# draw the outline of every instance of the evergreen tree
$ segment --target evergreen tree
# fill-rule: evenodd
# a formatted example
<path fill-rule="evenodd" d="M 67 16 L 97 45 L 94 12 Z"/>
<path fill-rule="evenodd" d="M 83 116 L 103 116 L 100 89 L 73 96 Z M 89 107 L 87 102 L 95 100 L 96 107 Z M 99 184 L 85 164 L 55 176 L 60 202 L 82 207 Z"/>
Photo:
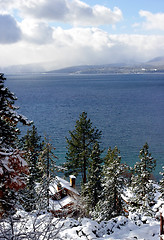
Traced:
<path fill-rule="evenodd" d="M 20 131 L 17 127 L 18 122 L 20 122 L 25 125 L 29 125 L 33 122 L 28 121 L 25 117 L 17 113 L 16 110 L 18 110 L 18 107 L 14 106 L 15 100 L 17 100 L 16 96 L 6 87 L 4 85 L 6 78 L 4 78 L 4 74 L 0 73 L 0 127 L 1 125 L 0 132 L 0 140 L 1 148 L 15 148 L 17 144 L 18 134 L 19 136 Z"/>
<path fill-rule="evenodd" d="M 54 151 L 55 149 L 47 138 L 45 138 L 43 149 L 40 155 L 40 167 L 42 174 L 42 180 L 40 184 L 39 190 L 39 194 L 43 195 L 41 196 L 43 201 L 40 203 L 41 207 L 42 208 L 47 207 L 45 208 L 49 208 L 50 188 L 50 186 L 51 180 L 55 178 L 55 170 L 58 170 L 58 166 L 57 168 L 55 159 L 57 159 L 57 158 L 54 153 Z"/>
<path fill-rule="evenodd" d="M 41 142 L 41 136 L 38 135 L 37 128 L 33 125 L 31 130 L 27 130 L 27 134 L 23 137 L 21 138 L 20 143 L 24 152 L 25 152 L 25 158 L 28 164 L 30 173 L 29 182 L 30 186 L 31 184 L 32 186 L 35 181 L 39 181 L 41 177 L 41 171 L 39 168 L 39 156 L 41 152 L 43 149 L 43 142 Z"/>
<path fill-rule="evenodd" d="M 17 127 L 17 125 L 19 122 L 25 125 L 29 125 L 33 122 L 28 121 L 25 117 L 17 113 L 18 108 L 14 104 L 17 99 L 15 95 L 6 87 L 4 85 L 6 78 L 4 78 L 4 74 L 0 73 L 0 190 L 1 200 L 0 204 L 2 204 L 4 209 L 7 207 L 7 209 L 12 208 L 12 202 L 16 196 L 15 192 L 24 187 L 25 186 L 24 177 L 28 172 L 27 165 L 23 160 L 24 156 L 17 148 L 17 142 L 20 131 Z"/>
<path fill-rule="evenodd" d="M 80 116 L 80 119 L 76 121 L 75 129 L 74 130 L 69 132 L 71 137 L 69 140 L 67 137 L 67 142 L 68 146 L 67 147 L 68 151 L 66 155 L 66 159 L 67 161 L 65 165 L 67 169 L 66 175 L 73 174 L 76 176 L 80 173 L 81 173 L 83 181 L 83 183 L 86 183 L 86 177 L 87 169 L 89 165 L 90 161 L 90 156 L 95 142 L 99 140 L 101 136 L 101 132 L 99 130 L 92 127 L 91 119 L 87 119 L 87 113 L 83 112 Z"/>
<path fill-rule="evenodd" d="M 103 159 L 102 161 L 101 155 L 103 151 L 101 151 L 98 143 L 96 142 L 93 148 L 91 155 L 91 161 L 90 166 L 88 169 L 88 179 L 87 183 L 83 184 L 82 189 L 82 194 L 81 192 L 83 202 L 85 206 L 85 208 L 92 216 L 92 212 L 93 212 L 95 207 L 99 200 L 102 190 L 101 182 L 102 174 L 102 165 Z"/>
<path fill-rule="evenodd" d="M 0 151 L 0 215 L 3 213 L 1 212 L 6 213 L 13 212 L 15 203 L 17 199 L 17 195 L 16 192 L 17 192 L 21 189 L 25 188 L 26 185 L 25 176 L 29 174 L 28 167 L 27 163 L 24 160 L 24 156 L 23 152 L 22 152 L 17 149 L 9 152 Z"/>
<path fill-rule="evenodd" d="M 130 204 L 132 208 L 135 211 L 139 211 L 137 212 L 142 213 L 146 212 L 146 214 L 151 215 L 152 215 L 151 207 L 154 203 L 154 201 L 155 195 L 154 197 L 155 190 L 151 176 L 152 172 L 155 168 L 156 164 L 156 160 L 151 156 L 151 153 L 149 153 L 149 147 L 147 143 L 145 143 L 145 144 L 141 150 L 139 155 L 140 161 L 135 164 L 131 181 L 132 193 L 133 191 L 134 196 L 135 197 L 131 198 Z"/>
<path fill-rule="evenodd" d="M 96 207 L 95 216 L 96 219 L 97 217 L 97 220 L 108 220 L 114 217 L 118 216 L 123 213 L 123 208 L 124 202 L 122 199 L 121 195 L 123 192 L 123 187 L 125 183 L 123 176 L 124 170 L 125 172 L 125 167 L 121 162 L 121 158 L 119 150 L 118 150 L 116 146 L 113 150 L 110 147 L 105 158 L 105 162 L 103 168 L 103 174 L 102 185 L 103 189 L 102 193 L 101 198 Z"/>
<path fill-rule="evenodd" d="M 41 179 L 42 175 L 42 171 L 39 167 L 39 156 L 43 148 L 43 143 L 41 143 L 41 136 L 38 136 L 37 129 L 34 125 L 33 125 L 31 130 L 28 130 L 26 135 L 20 140 L 20 144 L 25 154 L 25 160 L 27 161 L 29 168 L 29 175 L 27 181 L 26 190 L 25 188 L 22 192 L 22 196 L 24 204 L 25 209 L 29 211 L 36 209 L 37 200 L 36 185 Z"/>
<path fill-rule="evenodd" d="M 163 172 L 159 174 L 163 175 L 162 176 L 162 179 L 160 181 L 160 188 L 161 196 L 160 196 L 164 201 L 164 166 L 163 168 Z"/>

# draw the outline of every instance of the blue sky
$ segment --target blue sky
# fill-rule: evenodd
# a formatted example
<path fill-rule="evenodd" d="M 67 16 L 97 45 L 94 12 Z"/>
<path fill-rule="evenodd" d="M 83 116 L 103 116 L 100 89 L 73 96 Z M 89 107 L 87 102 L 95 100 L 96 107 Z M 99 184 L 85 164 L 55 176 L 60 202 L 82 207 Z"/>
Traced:
<path fill-rule="evenodd" d="M 50 70 L 74 65 L 91 64 L 101 64 L 121 62 L 144 62 L 158 56 L 164 56 L 164 0 L 139 0 L 135 1 L 129 0 L 104 0 L 100 1 L 96 0 L 12 0 L 0 0 L 0 30 L 2 34 L 0 36 L 0 49 L 1 53 L 0 64 L 1 68 L 16 65 L 39 63 L 46 70 Z"/>
<path fill-rule="evenodd" d="M 122 21 L 118 22 L 115 29 L 113 30 L 111 25 L 101 27 L 105 30 L 109 32 L 116 33 L 134 33 L 138 32 L 141 33 L 145 33 L 144 29 L 138 28 L 133 28 L 133 24 L 136 22 L 137 23 L 141 23 L 144 21 L 144 17 L 141 17 L 139 14 L 140 10 L 143 10 L 148 11 L 155 14 L 158 13 L 164 13 L 164 1 L 162 0 L 134 0 L 109 0 L 105 1 L 91 0 L 87 0 L 89 1 L 84 1 L 93 6 L 96 4 L 100 4 L 100 3 L 108 8 L 112 9 L 115 7 L 117 7 L 122 11 L 123 17 Z M 153 33 L 157 34 L 158 30 L 154 31 L 150 31 Z M 164 34 L 164 30 L 162 33 L 160 30 L 160 34 Z M 150 32 L 149 33 L 146 34 L 150 34 Z"/>

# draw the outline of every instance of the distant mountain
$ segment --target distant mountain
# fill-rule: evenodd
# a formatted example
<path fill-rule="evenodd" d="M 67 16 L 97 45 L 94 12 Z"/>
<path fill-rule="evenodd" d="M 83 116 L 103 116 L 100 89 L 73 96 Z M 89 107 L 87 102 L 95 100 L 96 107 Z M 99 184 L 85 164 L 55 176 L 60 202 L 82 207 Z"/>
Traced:
<path fill-rule="evenodd" d="M 155 72 L 164 73 L 164 56 L 160 56 L 162 57 L 157 57 L 147 62 L 143 63 L 135 63 L 137 64 L 131 63 L 132 64 L 126 63 L 107 64 L 95 65 L 88 65 L 74 66 L 50 71 L 48 70 L 54 69 L 54 65 L 57 65 L 53 62 L 38 63 L 32 64 L 17 65 L 1 68 L 0 67 L 0 72 L 9 73 L 40 73 L 42 72 L 52 74 L 118 74 L 143 73 L 150 73 Z"/>
<path fill-rule="evenodd" d="M 162 57 L 158 57 L 151 59 L 153 60 L 148 61 L 147 63 L 152 65 L 161 66 L 163 65 L 164 67 L 164 56 L 160 56 Z"/>
<path fill-rule="evenodd" d="M 94 65 L 90 65 L 74 66 L 60 69 L 52 71 L 47 72 L 49 73 L 56 74 L 118 74 L 123 74 L 142 73 L 155 73 L 153 72 L 160 73 L 164 73 L 164 57 L 157 57 L 159 58 L 155 58 L 145 63 L 130 64 L 122 63 L 114 64 Z"/>
<path fill-rule="evenodd" d="M 40 65 L 42 64 L 24 64 L 20 65 L 14 65 L 6 67 L 0 68 L 0 72 L 11 74 L 16 73 L 32 73 L 43 72 L 46 70 Z"/>
<path fill-rule="evenodd" d="M 74 66 L 60 69 L 56 70 L 50 71 L 47 73 L 66 74 L 103 74 L 114 73 L 118 73 L 123 71 L 127 71 L 125 70 L 133 67 L 128 65 L 129 64 L 122 63 L 118 63 L 116 64 L 92 65 L 88 65 Z"/>

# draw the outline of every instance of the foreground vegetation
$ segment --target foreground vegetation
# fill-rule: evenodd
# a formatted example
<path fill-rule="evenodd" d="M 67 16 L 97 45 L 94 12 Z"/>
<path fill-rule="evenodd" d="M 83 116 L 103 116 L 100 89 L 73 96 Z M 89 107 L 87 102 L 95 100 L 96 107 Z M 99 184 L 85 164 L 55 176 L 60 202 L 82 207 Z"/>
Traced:
<path fill-rule="evenodd" d="M 35 212 L 36 216 L 32 215 L 34 220 L 33 225 L 33 234 L 29 233 L 29 239 L 43 239 L 35 235 L 36 231 L 35 224 L 42 212 L 50 212 L 50 207 L 49 203 L 50 197 L 49 185 L 55 177 L 56 171 L 64 170 L 66 176 L 73 174 L 81 178 L 81 197 L 80 206 L 81 210 L 80 212 L 82 217 L 88 217 L 99 222 L 108 221 L 116 217 L 135 213 L 140 221 L 143 217 L 155 217 L 156 213 L 153 207 L 157 202 L 156 195 L 157 189 L 156 184 L 151 177 L 157 163 L 149 151 L 149 147 L 146 142 L 141 149 L 139 155 L 139 160 L 133 168 L 121 163 L 121 156 L 118 148 L 109 148 L 105 158 L 101 157 L 103 152 L 100 141 L 102 133 L 92 125 L 91 121 L 88 117 L 86 111 L 81 114 L 76 122 L 75 129 L 70 132 L 70 138 L 67 138 L 67 149 L 66 162 L 62 168 L 56 165 L 55 149 L 47 138 L 42 141 L 34 124 L 22 115 L 18 114 L 15 105 L 16 97 L 8 88 L 4 86 L 5 80 L 4 75 L 0 74 L 0 160 L 0 213 L 3 224 L 0 225 L 1 231 L 7 239 L 23 239 L 24 235 L 15 238 L 14 231 L 14 223 L 20 220 L 17 211 L 21 209 L 24 213 L 31 214 Z M 47 239 L 55 239 L 60 229 L 58 222 L 51 216 L 45 226 L 46 231 L 49 233 Z M 160 202 L 158 209 L 162 208 L 164 199 L 164 172 L 158 188 Z M 18 128 L 18 123 L 31 126 L 24 137 L 19 138 L 20 131 Z M 5 235 L 6 227 L 11 229 L 10 236 Z M 55 230 L 51 235 L 50 227 L 54 226 Z M 43 227 L 39 231 L 42 236 L 43 232 Z"/>

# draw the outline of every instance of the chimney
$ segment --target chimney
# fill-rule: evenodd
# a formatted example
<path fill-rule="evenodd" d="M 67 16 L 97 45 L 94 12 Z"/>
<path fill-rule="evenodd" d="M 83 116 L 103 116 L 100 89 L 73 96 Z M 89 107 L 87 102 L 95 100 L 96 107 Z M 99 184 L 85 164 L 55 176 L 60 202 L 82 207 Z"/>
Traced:
<path fill-rule="evenodd" d="M 59 180 L 57 178 L 57 192 L 59 192 L 62 188 L 62 186 Z"/>
<path fill-rule="evenodd" d="M 70 177 L 70 186 L 74 188 L 75 188 L 75 185 L 76 177 L 73 175 L 68 176 Z"/>

